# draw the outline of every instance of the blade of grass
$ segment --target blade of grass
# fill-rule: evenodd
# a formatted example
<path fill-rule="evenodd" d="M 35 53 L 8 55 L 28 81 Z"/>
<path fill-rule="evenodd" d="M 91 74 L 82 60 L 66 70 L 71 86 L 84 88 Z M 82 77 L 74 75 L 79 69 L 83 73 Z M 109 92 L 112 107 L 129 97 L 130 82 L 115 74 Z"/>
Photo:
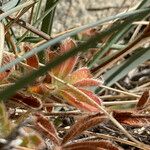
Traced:
<path fill-rule="evenodd" d="M 89 61 L 87 65 L 90 69 L 104 54 L 109 50 L 111 46 L 119 40 L 124 34 L 125 33 L 130 29 L 132 25 L 132 21 L 130 20 L 128 20 L 121 24 L 118 25 L 122 27 L 120 28 L 119 28 L 118 32 L 114 33 L 104 46 L 91 58 L 93 59 Z M 137 19 L 136 17 L 135 20 Z"/>
<path fill-rule="evenodd" d="M 132 21 L 129 19 L 128 21 L 121 23 L 122 25 L 122 29 L 119 29 L 118 32 L 117 32 L 113 35 L 111 37 L 103 47 L 93 56 L 92 60 L 89 61 L 87 65 L 90 69 L 96 62 L 98 62 L 99 59 L 107 53 L 108 50 L 109 52 L 110 47 L 114 44 L 128 31 L 133 27 L 132 22 L 134 18 L 134 22 L 135 21 L 138 19 L 142 19 L 146 16 L 145 15 L 144 13 L 143 15 L 141 15 L 138 17 L 133 18 Z M 144 6 L 144 5 L 146 1 L 144 1 L 136 8 L 139 9 Z"/>
<path fill-rule="evenodd" d="M 37 27 L 35 26 L 39 25 L 40 25 L 40 24 L 45 17 L 55 8 L 58 2 L 57 0 L 50 9 L 49 7 L 49 10 L 48 10 L 42 14 L 38 20 L 35 20 L 37 21 L 33 23 L 33 26 Z M 27 31 L 18 39 L 20 40 L 16 43 L 17 45 L 24 40 L 24 39 L 28 33 L 28 31 Z"/>
<path fill-rule="evenodd" d="M 20 5 L 16 6 L 16 7 L 11 9 L 6 12 L 2 13 L 0 16 L 0 21 L 6 17 L 10 15 L 19 10 L 31 5 L 34 3 L 36 3 L 36 0 L 31 0 L 28 2 L 26 2 Z"/>
<path fill-rule="evenodd" d="M 42 0 L 39 0 L 39 1 L 36 5 L 33 19 L 33 23 L 35 23 L 40 15 L 42 10 L 41 4 L 42 6 Z M 36 25 L 36 27 L 37 27 L 37 26 Z"/>
<path fill-rule="evenodd" d="M 146 8 L 144 9 L 137 10 L 130 12 L 128 12 L 124 14 L 121 14 L 113 16 L 106 18 L 105 18 L 94 23 L 88 24 L 81 27 L 77 28 L 74 30 L 68 33 L 62 34 L 64 35 L 59 36 L 54 39 L 50 40 L 47 42 L 38 47 L 33 49 L 29 52 L 25 53 L 21 58 L 18 58 L 11 63 L 10 63 L 6 65 L 1 68 L 0 67 L 0 72 L 2 72 L 15 65 L 27 58 L 31 57 L 32 55 L 41 51 L 47 48 L 48 47 L 53 45 L 67 38 L 68 37 L 72 36 L 80 32 L 89 28 L 91 28 L 97 26 L 97 25 L 105 23 L 106 21 L 110 21 L 114 19 L 120 18 L 121 19 L 128 17 L 135 16 L 135 15 L 139 16 L 137 15 L 145 13 L 147 14 L 150 10 L 150 8 Z M 118 25 L 117 27 L 113 27 L 108 30 L 107 30 L 103 32 L 102 32 L 100 37 L 104 37 L 113 32 L 117 30 L 118 30 Z M 93 46 L 95 46 L 94 44 Z"/>
<path fill-rule="evenodd" d="M 41 31 L 42 31 L 51 36 L 52 29 L 54 17 L 55 13 L 55 11 L 57 4 L 52 11 L 44 18 L 42 22 Z M 47 0 L 46 3 L 45 12 L 51 8 L 57 1 L 58 3 L 58 0 L 50 0 L 52 1 Z M 38 55 L 40 62 L 45 63 L 45 55 L 44 51 L 41 51 L 41 53 L 40 51 Z"/>
<path fill-rule="evenodd" d="M 105 85 L 110 86 L 122 78 L 130 71 L 147 60 L 149 59 L 150 53 L 150 47 L 146 48 L 144 48 L 138 49 L 134 55 L 133 55 L 128 59 L 124 62 L 118 66 L 113 67 L 112 69 L 106 72 L 103 76 L 105 81 Z M 98 88 L 96 91 L 96 93 L 100 92 L 101 88 Z"/>
<path fill-rule="evenodd" d="M 4 34 L 4 26 L 0 21 L 0 67 L 1 65 L 3 56 L 4 44 L 5 35 Z"/>
<path fill-rule="evenodd" d="M 51 35 L 52 28 L 53 22 L 55 11 L 57 4 L 52 11 L 44 18 L 42 23 L 41 30 L 49 35 Z M 58 0 L 50 0 L 52 1 L 48 0 L 46 2 L 45 12 L 51 8 L 57 1 L 58 4 Z"/>
<path fill-rule="evenodd" d="M 12 0 L 6 3 L 7 4 L 2 5 L 1 10 L 3 10 L 5 12 L 13 8 L 19 4 L 20 2 L 20 0 Z"/>
<path fill-rule="evenodd" d="M 18 81 L 17 81 L 15 85 L 9 87 L 3 91 L 0 92 L 0 100 L 5 99 L 5 100 L 15 93 L 18 90 L 32 82 L 38 77 L 43 75 L 48 71 L 54 67 L 61 63 L 70 57 L 75 55 L 79 52 L 85 52 L 90 48 L 97 44 L 98 40 L 107 35 L 111 32 L 118 29 L 118 27 L 115 28 L 112 28 L 101 33 L 94 37 L 93 37 L 87 41 L 88 42 L 82 44 L 66 53 L 61 56 L 57 57 L 55 60 L 43 67 L 41 67 L 36 71 L 30 74 L 25 77 L 23 77 Z M 55 42 L 55 40 L 59 40 L 58 39 L 54 39 L 53 42 L 48 42 L 34 49 L 32 49 L 32 52 L 35 51 L 37 52 L 38 50 L 45 49 L 45 47 L 47 47 Z M 6 68 L 11 66 L 11 65 L 15 63 L 19 63 L 23 58 L 23 61 L 25 57 L 20 57 L 16 59 L 16 60 L 9 64 L 4 66 L 5 67 L 0 68 L 0 71 L 2 71 L 6 69 Z M 24 56 L 28 57 L 30 53 L 26 53 Z M 58 37 L 61 38 L 63 37 Z"/>

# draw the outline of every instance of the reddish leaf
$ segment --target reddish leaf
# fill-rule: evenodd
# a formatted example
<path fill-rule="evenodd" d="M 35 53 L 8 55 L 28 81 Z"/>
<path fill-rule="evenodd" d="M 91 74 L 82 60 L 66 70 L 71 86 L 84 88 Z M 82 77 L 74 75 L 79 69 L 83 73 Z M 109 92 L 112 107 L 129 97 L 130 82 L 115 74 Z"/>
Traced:
<path fill-rule="evenodd" d="M 49 83 L 49 85 L 45 83 L 41 84 L 40 84 L 33 86 L 28 87 L 27 91 L 33 93 L 44 94 L 49 93 L 54 90 L 54 89 L 53 85 L 52 88 Z"/>
<path fill-rule="evenodd" d="M 80 142 L 69 144 L 65 146 L 64 147 L 65 150 L 77 150 L 82 148 L 83 149 L 87 148 L 87 149 L 91 150 L 89 149 L 94 150 L 102 150 L 100 149 L 105 150 L 120 150 L 122 149 L 108 141 L 101 140 L 99 141 L 86 141 Z"/>
<path fill-rule="evenodd" d="M 77 83 L 75 82 L 85 79 L 94 77 L 91 75 L 93 74 L 91 74 L 89 69 L 85 67 L 84 67 L 82 68 L 81 68 L 77 70 L 72 73 L 67 77 L 67 81 L 71 83 L 72 84 Z"/>
<path fill-rule="evenodd" d="M 42 107 L 42 103 L 41 100 L 33 96 L 29 96 L 22 93 L 16 93 L 12 98 L 11 96 L 11 100 L 15 101 L 20 102 L 28 106 L 29 107 L 33 108 L 34 109 L 40 109 Z"/>
<path fill-rule="evenodd" d="M 97 101 L 95 97 L 93 93 L 92 97 L 89 97 L 92 95 L 89 93 L 87 94 L 81 91 L 81 93 L 80 93 L 75 90 L 71 88 L 68 87 L 64 89 L 65 91 L 69 93 L 77 99 L 78 101 L 86 103 L 92 106 L 97 107 L 93 102 L 94 101 L 95 101 L 97 102 L 98 100 Z M 98 104 L 99 106 L 99 101 Z M 80 88 L 79 89 L 80 91 Z M 92 99 L 93 98 L 95 99 Z M 92 100 L 89 100 L 90 99 Z"/>
<path fill-rule="evenodd" d="M 58 53 L 54 51 L 48 50 L 46 53 L 46 61 L 49 62 L 53 61 L 58 55 Z"/>
<path fill-rule="evenodd" d="M 15 58 L 13 54 L 12 55 L 9 53 L 4 53 L 6 52 L 3 53 L 2 66 L 3 66 L 7 64 L 8 63 L 12 62 Z M 2 80 L 7 78 L 12 72 L 14 69 L 14 67 L 13 67 L 9 69 L 8 69 L 4 72 L 0 73 L 0 81 L 2 81 Z"/>
<path fill-rule="evenodd" d="M 73 71 L 75 65 L 78 58 L 77 56 L 72 56 L 74 57 L 71 57 L 65 61 L 60 65 L 58 66 L 60 67 L 56 67 L 58 71 L 59 68 L 59 74 L 57 75 L 59 78 L 63 78 L 67 76 L 67 75 Z M 71 39 L 68 39 L 64 41 L 60 46 L 60 53 L 63 54 L 68 51 L 75 47 L 76 46 L 75 42 Z"/>
<path fill-rule="evenodd" d="M 80 90 L 87 95 L 92 99 L 98 104 L 101 105 L 102 101 L 99 97 L 92 92 L 88 90 L 82 89 L 80 87 L 79 91 Z"/>
<path fill-rule="evenodd" d="M 137 107 L 136 105 L 137 110 L 141 110 L 145 107 L 146 107 L 147 102 L 148 104 L 149 96 L 149 91 L 145 91 L 140 98 L 137 104 Z"/>
<path fill-rule="evenodd" d="M 88 29 L 80 33 L 79 36 L 80 36 L 84 39 L 86 39 L 96 35 L 98 33 L 97 29 L 93 28 L 89 28 L 91 29 Z"/>
<path fill-rule="evenodd" d="M 82 80 L 81 80 L 73 84 L 74 86 L 79 87 L 84 87 L 97 86 L 102 84 L 103 83 L 99 80 L 95 79 L 84 79 Z"/>
<path fill-rule="evenodd" d="M 96 113 L 98 114 L 90 115 L 89 115 L 78 120 L 70 129 L 63 139 L 62 144 L 62 145 L 66 145 L 64 144 L 71 140 L 73 140 L 74 137 L 79 135 L 84 131 L 104 121 L 107 118 L 101 113 Z"/>
<path fill-rule="evenodd" d="M 142 114 L 144 115 L 135 114 L 133 111 L 133 113 L 131 112 L 115 111 L 113 111 L 113 115 L 116 120 L 121 123 L 128 125 L 137 127 L 148 126 L 150 125 L 150 116 L 146 115 Z"/>
<path fill-rule="evenodd" d="M 57 136 L 57 132 L 53 124 L 48 119 L 43 116 L 39 114 L 36 114 L 37 119 L 36 120 L 36 124 L 39 129 L 45 136 L 51 140 L 52 140 L 52 142 L 56 145 L 60 145 L 59 137 Z"/>
<path fill-rule="evenodd" d="M 47 58 L 47 62 L 51 62 L 52 61 L 58 56 L 59 56 L 57 52 L 53 51 L 47 51 L 47 53 L 46 58 L 47 56 L 46 60 Z M 54 68 L 51 70 L 54 75 L 57 76 L 58 76 L 60 71 L 62 67 L 62 64 L 58 65 Z"/>
<path fill-rule="evenodd" d="M 34 68 L 39 68 L 39 60 L 37 55 L 35 54 L 30 57 L 26 59 L 26 63 L 30 66 Z M 31 48 L 29 46 L 25 45 L 24 48 L 25 52 L 27 52 L 31 50 Z"/>
<path fill-rule="evenodd" d="M 74 41 L 70 38 L 71 39 L 68 39 L 64 40 L 62 44 L 60 46 L 60 53 L 63 54 L 66 52 L 67 52 L 73 48 L 77 46 L 76 45 Z"/>
<path fill-rule="evenodd" d="M 86 111 L 95 112 L 99 112 L 99 109 L 95 107 L 84 102 L 82 102 L 77 99 L 75 98 L 77 97 L 75 97 L 68 92 L 62 90 L 61 89 L 60 94 L 68 103 L 81 110 Z"/>

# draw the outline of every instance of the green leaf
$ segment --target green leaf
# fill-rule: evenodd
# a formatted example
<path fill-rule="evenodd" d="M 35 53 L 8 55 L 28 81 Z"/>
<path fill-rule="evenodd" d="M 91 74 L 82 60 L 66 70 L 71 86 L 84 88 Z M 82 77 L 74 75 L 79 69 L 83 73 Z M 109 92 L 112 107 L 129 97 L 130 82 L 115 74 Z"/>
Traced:
<path fill-rule="evenodd" d="M 50 12 L 43 20 L 41 28 L 41 31 L 45 32 L 46 34 L 51 35 L 52 28 L 54 17 L 56 7 L 56 5 L 52 11 L 50 11 Z M 50 8 L 54 6 L 53 5 L 57 2 L 59 1 L 57 0 L 47 0 L 46 3 L 45 12 L 50 9 L 52 9 Z M 45 56 L 43 51 L 41 51 L 38 55 L 40 62 L 44 62 L 45 61 L 44 58 L 45 60 L 44 56 Z"/>

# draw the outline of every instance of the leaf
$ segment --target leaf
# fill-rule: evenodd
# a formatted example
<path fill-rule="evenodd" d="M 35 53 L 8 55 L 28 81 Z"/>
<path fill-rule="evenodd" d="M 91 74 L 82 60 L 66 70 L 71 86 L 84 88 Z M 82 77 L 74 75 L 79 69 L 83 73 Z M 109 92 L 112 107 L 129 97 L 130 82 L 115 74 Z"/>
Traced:
<path fill-rule="evenodd" d="M 69 93 L 78 100 L 78 101 L 83 102 L 90 105 L 95 107 L 96 105 L 92 102 L 95 101 L 99 106 L 100 102 L 96 97 L 96 96 L 93 95 L 95 94 L 92 94 L 87 91 L 86 91 L 83 89 L 81 90 L 80 89 L 79 87 L 77 90 L 80 90 L 81 92 L 78 92 L 74 89 L 68 87 L 64 89 L 64 91 Z M 83 93 L 82 91 L 83 90 L 84 90 L 85 91 Z M 91 101 L 92 99 L 94 101 Z M 90 98 L 91 100 L 89 100 Z"/>
<path fill-rule="evenodd" d="M 66 79 L 69 83 L 73 84 L 80 80 L 88 78 L 92 78 L 93 77 L 90 71 L 87 67 L 83 67 L 83 68 L 78 69 L 69 75 Z"/>
<path fill-rule="evenodd" d="M 102 81 L 95 79 L 85 79 L 81 80 L 73 84 L 74 86 L 79 87 L 86 87 L 97 86 L 102 84 Z"/>
<path fill-rule="evenodd" d="M 66 145 L 64 144 L 71 140 L 73 140 L 73 138 L 79 135 L 84 131 L 98 124 L 103 122 L 104 121 L 106 117 L 101 113 L 96 113 L 98 114 L 90 115 L 83 117 L 76 122 L 70 129 L 66 135 L 64 137 L 62 143 L 62 145 Z"/>
<path fill-rule="evenodd" d="M 23 103 L 24 105 L 28 105 L 27 106 L 32 108 L 33 109 L 40 109 L 42 107 L 42 103 L 40 99 L 36 97 L 32 96 L 25 95 L 25 94 L 20 92 L 19 94 L 19 92 L 17 93 L 12 97 L 11 96 L 11 100 Z"/>
<path fill-rule="evenodd" d="M 84 111 L 97 112 L 99 112 L 99 109 L 95 107 L 84 102 L 82 102 L 73 95 L 68 92 L 62 90 L 61 89 L 60 94 L 68 103 L 77 108 Z"/>
<path fill-rule="evenodd" d="M 145 106 L 146 108 L 146 104 L 148 104 L 149 98 L 149 91 L 148 90 L 144 92 L 140 98 L 136 106 L 137 110 L 142 110 Z"/>
<path fill-rule="evenodd" d="M 80 39 L 84 40 L 96 35 L 98 32 L 99 31 L 95 28 L 92 28 L 88 29 L 80 33 L 78 34 L 80 35 L 78 35 Z"/>
<path fill-rule="evenodd" d="M 68 33 L 62 35 L 49 41 L 45 43 L 40 46 L 33 49 L 32 50 L 32 51 L 26 54 L 21 58 L 17 58 L 11 65 L 5 66 L 6 67 L 0 69 L 0 72 L 3 71 L 9 67 L 13 66 L 17 64 L 21 61 L 22 61 L 27 58 L 33 55 L 34 54 L 39 52 L 65 39 L 68 37 L 72 36 L 80 32 L 85 30 L 86 29 L 91 28 L 104 23 L 112 20 L 117 18 L 122 19 L 128 18 L 132 16 L 137 16 L 138 19 L 140 13 L 141 14 L 149 13 L 150 8 L 143 8 L 145 9 L 136 10 L 131 12 L 127 12 L 123 14 L 116 15 L 108 17 L 109 18 L 104 18 L 96 22 L 83 26 L 80 27 Z M 119 26 L 116 26 L 102 32 L 101 33 L 99 38 L 97 35 L 97 40 L 93 37 L 85 43 L 82 45 L 86 46 L 85 45 L 89 48 L 91 48 L 93 47 L 88 45 L 89 43 L 91 44 L 93 43 L 94 45 L 98 42 L 100 38 L 102 38 L 106 36 L 112 32 L 114 32 L 119 29 Z M 0 15 L 0 20 L 4 18 L 6 16 L 12 13 L 13 12 L 8 12 L 10 13 L 6 14 L 3 16 Z M 80 45 L 80 48 L 82 48 L 82 51 L 85 51 L 85 47 L 81 47 Z M 15 10 L 12 11 L 16 11 L 16 8 Z M 72 54 L 71 56 L 73 56 Z"/>
<path fill-rule="evenodd" d="M 15 58 L 13 54 L 12 55 L 9 53 L 5 53 L 4 51 L 2 61 L 2 66 L 6 65 L 8 63 L 12 62 Z M 5 79 L 14 71 L 14 67 L 10 68 L 7 70 L 1 73 L 0 74 L 0 81 L 4 80 Z"/>
<path fill-rule="evenodd" d="M 136 114 L 133 112 L 129 112 L 117 111 L 113 111 L 113 117 L 119 122 L 123 124 L 125 124 L 131 126 L 139 127 L 148 126 L 150 125 L 150 116 L 148 115 L 144 115 L 144 114 L 142 115 Z"/>
<path fill-rule="evenodd" d="M 11 96 L 18 90 L 22 88 L 26 85 L 33 82 L 35 78 L 36 78 L 45 74 L 46 72 L 55 67 L 61 63 L 65 60 L 75 55 L 79 52 L 85 52 L 90 48 L 96 45 L 99 40 L 100 39 L 106 36 L 111 32 L 115 32 L 119 27 L 117 26 L 104 31 L 98 34 L 97 36 L 93 37 L 86 42 L 81 44 L 77 47 L 64 54 L 63 55 L 58 57 L 53 61 L 47 64 L 43 67 L 41 67 L 36 71 L 26 76 L 21 78 L 20 80 L 16 81 L 15 85 L 13 85 L 0 92 L 0 100 L 6 100 Z M 143 14 L 149 13 L 150 8 L 145 8 L 143 9 L 137 10 L 132 12 L 128 12 L 124 14 L 121 14 L 109 17 L 95 23 L 94 23 L 80 27 L 73 31 L 62 35 L 51 40 L 33 49 L 29 52 L 18 58 L 11 63 L 8 64 L 1 68 L 0 67 L 0 72 L 2 72 L 11 67 L 17 64 L 27 58 L 28 58 L 34 54 L 39 52 L 47 48 L 48 47 L 53 45 L 59 42 L 68 37 L 76 34 L 85 29 L 90 28 L 103 23 L 110 20 L 118 18 L 127 18 L 133 16 L 137 16 L 137 18 L 139 14 Z M 3 16 L 0 15 L 0 19 L 1 19 L 9 14 L 10 12 L 6 15 L 6 14 Z"/>
<path fill-rule="evenodd" d="M 50 85 L 52 84 L 43 83 L 41 83 L 33 86 L 29 86 L 27 89 L 27 91 L 31 93 L 35 93 L 43 95 L 44 94 L 48 94 L 54 90 L 54 87 Z M 47 78 L 46 82 L 48 80 L 49 81 Z"/>
<path fill-rule="evenodd" d="M 32 67 L 35 68 L 39 68 L 39 60 L 37 55 L 35 54 L 30 57 L 26 59 L 27 64 Z M 31 49 L 29 46 L 25 45 L 24 48 L 25 52 L 29 52 Z"/>
<path fill-rule="evenodd" d="M 99 141 L 86 141 L 74 143 L 69 144 L 65 146 L 64 147 L 65 150 L 87 150 L 85 149 L 90 150 L 120 150 L 122 149 L 108 141 L 101 140 Z"/>
<path fill-rule="evenodd" d="M 87 95 L 92 99 L 98 104 L 101 105 L 102 101 L 99 97 L 92 92 L 91 91 L 79 88 L 79 90 L 80 90 Z"/>
<path fill-rule="evenodd" d="M 58 66 L 53 69 L 54 75 L 60 78 L 64 78 L 65 77 L 70 73 L 72 72 L 76 63 L 78 58 L 77 56 L 72 56 L 74 57 L 71 57 Z M 60 46 L 60 54 L 65 54 L 63 53 L 67 52 L 73 48 L 77 47 L 76 46 L 75 42 L 71 39 L 66 39 Z"/>
<path fill-rule="evenodd" d="M 38 128 L 40 132 L 41 130 L 42 135 L 43 134 L 48 138 L 56 145 L 60 145 L 59 136 L 58 138 L 57 132 L 53 124 L 51 123 L 53 122 L 51 122 L 46 118 L 40 114 L 37 113 L 36 116 L 37 120 L 36 118 L 36 125 Z"/>

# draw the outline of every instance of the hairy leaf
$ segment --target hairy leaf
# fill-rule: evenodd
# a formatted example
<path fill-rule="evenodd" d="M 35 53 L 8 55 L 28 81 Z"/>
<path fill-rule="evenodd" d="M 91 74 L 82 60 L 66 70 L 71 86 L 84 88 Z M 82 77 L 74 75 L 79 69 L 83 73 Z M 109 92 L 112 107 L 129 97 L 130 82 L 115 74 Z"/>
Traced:
<path fill-rule="evenodd" d="M 35 68 L 39 68 L 39 60 L 37 54 L 35 54 L 30 57 L 26 59 L 27 64 L 32 67 Z M 31 48 L 29 46 L 25 45 L 24 48 L 25 52 L 27 52 L 31 50 Z"/>
<path fill-rule="evenodd" d="M 100 149 L 105 150 L 120 150 L 122 149 L 108 141 L 101 140 L 99 141 L 86 141 L 80 142 L 69 144 L 65 146 L 65 150 L 76 150 L 81 149 L 96 150 L 102 150 Z"/>
<path fill-rule="evenodd" d="M 90 70 L 86 67 L 84 67 L 79 69 L 78 69 L 72 73 L 67 77 L 67 81 L 73 84 L 80 80 L 87 79 L 88 78 L 92 78 L 93 77 L 91 73 L 90 74 Z"/>
<path fill-rule="evenodd" d="M 113 111 L 113 117 L 119 122 L 123 124 L 124 124 L 137 127 L 149 126 L 150 124 L 150 116 L 145 114 L 146 115 L 142 114 L 144 115 L 138 114 L 133 113 L 135 112 L 129 112 L 117 111 Z"/>
<path fill-rule="evenodd" d="M 59 136 L 58 138 L 57 132 L 52 122 L 51 122 L 46 118 L 43 116 L 39 114 L 36 114 L 37 119 L 36 120 L 36 126 L 38 127 L 42 134 L 43 134 L 48 138 L 56 145 L 60 145 Z"/>
<path fill-rule="evenodd" d="M 137 110 L 141 110 L 145 107 L 146 107 L 147 102 L 148 104 L 149 96 L 149 91 L 145 91 L 140 98 L 136 106 Z"/>
<path fill-rule="evenodd" d="M 101 105 L 102 101 L 99 97 L 92 92 L 91 91 L 80 88 L 78 89 L 80 90 L 87 95 L 92 99 L 98 104 Z"/>
<path fill-rule="evenodd" d="M 75 65 L 78 58 L 77 56 L 72 56 L 74 57 L 71 57 L 58 66 L 53 69 L 54 75 L 55 75 L 60 78 L 64 78 L 65 77 L 70 73 L 73 71 Z M 73 48 L 77 46 L 76 45 L 75 43 L 72 39 L 68 39 L 64 41 L 60 46 L 60 54 L 65 54 L 63 53 L 67 52 Z"/>
<path fill-rule="evenodd" d="M 96 114 L 83 117 L 76 122 L 71 128 L 68 132 L 63 139 L 62 144 L 63 145 L 74 138 L 75 136 L 79 135 L 84 131 L 98 124 L 103 122 L 105 120 L 105 116 L 101 113 L 98 113 Z"/>
<path fill-rule="evenodd" d="M 86 103 L 87 102 L 81 102 L 78 98 L 77 100 L 76 96 L 73 95 L 68 92 L 62 90 L 61 89 L 60 94 L 67 102 L 75 107 L 80 109 L 80 110 L 92 112 L 99 112 L 99 109 L 93 106 Z"/>
<path fill-rule="evenodd" d="M 74 86 L 79 87 L 88 87 L 101 85 L 103 83 L 99 80 L 95 79 L 85 79 L 81 80 L 73 84 Z"/>
<path fill-rule="evenodd" d="M 36 97 L 32 96 L 26 95 L 23 93 L 18 93 L 20 92 L 16 93 L 12 98 L 11 96 L 11 100 L 15 101 L 20 102 L 28 106 L 29 107 L 33 108 L 34 109 L 40 109 L 42 107 L 42 103 L 40 99 Z"/>
<path fill-rule="evenodd" d="M 14 55 L 12 55 L 9 53 L 3 53 L 2 64 L 2 66 L 7 65 L 5 64 L 9 63 L 15 59 Z M 11 74 L 14 69 L 14 67 L 11 68 L 1 73 L 0 74 L 0 81 L 4 80 L 5 79 Z"/>

